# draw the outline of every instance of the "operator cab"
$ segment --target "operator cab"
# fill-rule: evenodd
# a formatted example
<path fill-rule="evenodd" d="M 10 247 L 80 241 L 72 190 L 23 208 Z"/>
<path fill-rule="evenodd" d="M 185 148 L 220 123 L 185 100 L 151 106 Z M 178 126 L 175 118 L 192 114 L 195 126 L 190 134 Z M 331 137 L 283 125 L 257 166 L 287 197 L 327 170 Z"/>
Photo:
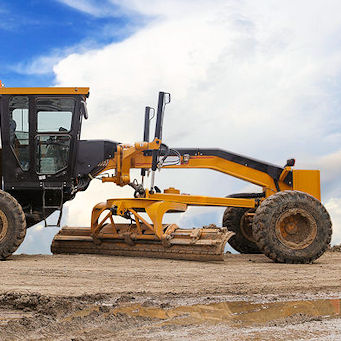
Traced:
<path fill-rule="evenodd" d="M 2 146 L 1 155 L 2 189 L 9 193 L 17 199 L 23 208 L 29 226 L 31 221 L 35 223 L 44 219 L 56 210 L 61 210 L 63 203 L 73 198 L 77 191 L 85 189 L 90 181 L 88 174 L 101 162 L 113 155 L 116 144 L 105 141 L 81 141 L 80 137 L 82 118 L 87 118 L 86 100 L 89 95 L 89 88 L 7 88 L 0 85 L 1 142 Z M 106 154 L 104 148 L 108 149 Z"/>
<path fill-rule="evenodd" d="M 3 166 L 4 190 L 11 191 L 23 188 L 41 188 L 41 181 L 68 182 L 74 177 L 72 166 L 75 162 L 75 142 L 80 139 L 81 122 L 84 111 L 84 104 L 89 92 L 89 88 L 7 88 L 1 87 L 0 96 Z"/>

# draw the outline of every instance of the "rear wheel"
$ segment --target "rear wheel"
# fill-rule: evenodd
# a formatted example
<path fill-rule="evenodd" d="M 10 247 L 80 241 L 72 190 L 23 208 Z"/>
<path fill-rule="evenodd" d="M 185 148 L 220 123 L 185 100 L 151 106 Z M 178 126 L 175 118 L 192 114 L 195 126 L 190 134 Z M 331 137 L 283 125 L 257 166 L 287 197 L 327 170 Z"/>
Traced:
<path fill-rule="evenodd" d="M 229 231 L 235 232 L 235 235 L 230 238 L 228 242 L 235 250 L 243 254 L 257 254 L 261 252 L 256 244 L 252 231 L 252 223 L 249 216 L 246 214 L 252 212 L 249 208 L 231 207 L 227 207 L 224 213 L 223 220 L 223 226 L 227 227 Z"/>
<path fill-rule="evenodd" d="M 253 221 L 253 234 L 256 242 L 259 248 L 263 253 L 276 262 L 287 263 L 310 263 L 321 256 L 326 250 L 331 240 L 332 226 L 328 212 L 320 202 L 309 194 L 297 191 L 284 191 L 275 194 L 265 199 L 257 209 Z"/>
<path fill-rule="evenodd" d="M 10 256 L 14 252 L 15 252 L 25 238 L 26 230 L 26 225 L 25 216 L 23 211 L 20 205 L 15 198 L 14 198 L 9 194 L 5 192 L 0 190 L 0 259 L 3 260 Z"/>

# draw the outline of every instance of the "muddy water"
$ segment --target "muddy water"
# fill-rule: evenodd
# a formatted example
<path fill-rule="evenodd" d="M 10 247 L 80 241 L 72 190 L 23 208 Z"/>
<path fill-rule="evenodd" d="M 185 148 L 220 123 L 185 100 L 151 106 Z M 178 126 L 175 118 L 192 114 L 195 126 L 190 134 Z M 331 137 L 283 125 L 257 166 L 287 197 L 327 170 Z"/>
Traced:
<path fill-rule="evenodd" d="M 159 320 L 162 325 L 178 325 L 201 324 L 205 323 L 212 324 L 223 323 L 235 327 L 244 327 L 255 324 L 260 325 L 265 325 L 272 321 L 281 320 L 292 317 L 305 317 L 310 320 L 315 319 L 337 318 L 341 317 L 341 299 L 337 298 L 333 299 L 305 300 L 280 302 L 262 303 L 242 302 L 238 301 L 191 305 L 174 307 L 165 307 L 145 306 L 142 304 L 130 304 L 113 308 L 107 308 L 104 314 L 106 316 L 122 314 L 132 317 L 141 317 Z M 100 306 L 93 306 L 71 314 L 62 320 L 69 321 L 75 318 L 85 317 L 95 312 L 101 311 Z"/>
<path fill-rule="evenodd" d="M 341 340 L 341 296 L 331 299 L 306 299 L 255 303 L 255 301 L 210 301 L 210 303 L 192 303 L 185 297 L 153 297 L 125 295 L 112 297 L 112 295 L 75 297 L 49 297 L 37 295 L 5 294 L 2 298 L 2 308 L 0 308 L 0 341 L 33 340 L 97 340 L 170 340 L 189 339 L 197 340 L 226 339 L 235 341 L 268 340 Z"/>

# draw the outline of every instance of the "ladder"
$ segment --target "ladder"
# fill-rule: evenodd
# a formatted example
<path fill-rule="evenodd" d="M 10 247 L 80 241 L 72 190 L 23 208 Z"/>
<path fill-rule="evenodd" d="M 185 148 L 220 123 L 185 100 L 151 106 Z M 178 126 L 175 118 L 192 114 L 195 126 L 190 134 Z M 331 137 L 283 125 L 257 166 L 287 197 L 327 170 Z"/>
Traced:
<path fill-rule="evenodd" d="M 53 227 L 55 226 L 60 227 L 61 220 L 63 211 L 63 184 L 52 184 L 50 185 L 43 182 L 42 187 L 43 191 L 42 198 L 42 210 L 44 219 L 45 227 Z M 46 220 L 46 209 L 52 209 L 58 211 L 59 211 L 59 216 L 57 222 L 57 224 L 48 224 Z M 52 205 L 47 203 L 47 200 L 51 201 L 52 200 L 50 199 L 55 197 L 52 193 L 56 194 L 56 197 L 60 199 L 57 203 L 55 203 Z"/>

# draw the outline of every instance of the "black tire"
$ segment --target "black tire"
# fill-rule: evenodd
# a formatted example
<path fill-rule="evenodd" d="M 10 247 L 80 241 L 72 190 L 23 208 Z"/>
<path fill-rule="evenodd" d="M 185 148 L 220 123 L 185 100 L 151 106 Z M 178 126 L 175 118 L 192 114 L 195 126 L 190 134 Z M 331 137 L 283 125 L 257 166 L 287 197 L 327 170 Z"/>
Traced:
<path fill-rule="evenodd" d="M 235 250 L 243 254 L 257 254 L 261 253 L 254 239 L 250 225 L 246 222 L 245 218 L 245 214 L 251 210 L 249 208 L 227 207 L 224 213 L 222 225 L 228 228 L 228 230 L 233 232 L 236 234 L 230 238 L 228 242 Z"/>
<path fill-rule="evenodd" d="M 332 231 L 332 225 L 329 214 L 323 205 L 317 199 L 306 193 L 295 191 L 281 191 L 265 199 L 257 209 L 253 221 L 253 234 L 260 250 L 268 257 L 276 262 L 285 263 L 311 263 L 322 255 L 326 250 L 330 244 Z"/>
<path fill-rule="evenodd" d="M 14 253 L 23 241 L 25 237 L 26 233 L 26 222 L 24 213 L 20 205 L 15 198 L 14 198 L 9 194 L 1 190 L 0 191 L 0 259 L 3 260 L 10 256 L 13 252 Z"/>

